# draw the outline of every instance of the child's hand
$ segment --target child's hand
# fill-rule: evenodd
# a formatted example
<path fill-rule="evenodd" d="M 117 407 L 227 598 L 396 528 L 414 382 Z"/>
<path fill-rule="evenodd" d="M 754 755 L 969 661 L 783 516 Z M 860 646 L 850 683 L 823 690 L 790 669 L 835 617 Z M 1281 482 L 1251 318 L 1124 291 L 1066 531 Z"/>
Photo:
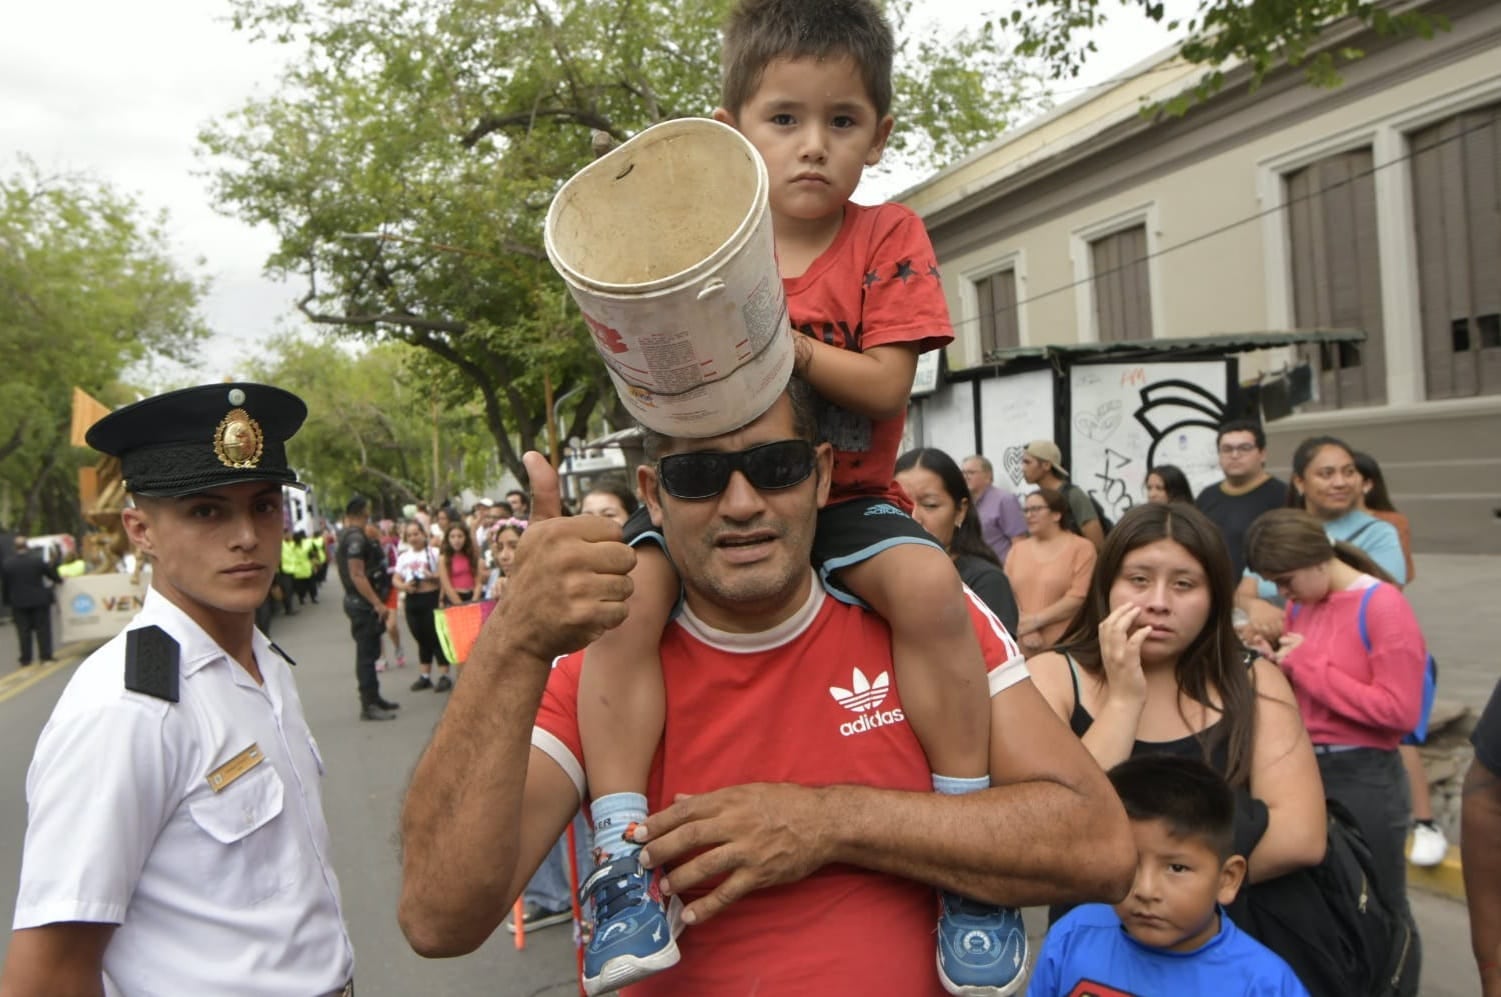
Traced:
<path fill-rule="evenodd" d="M 1304 642 L 1304 635 L 1297 633 L 1285 633 L 1281 638 L 1271 659 L 1280 665 Z"/>

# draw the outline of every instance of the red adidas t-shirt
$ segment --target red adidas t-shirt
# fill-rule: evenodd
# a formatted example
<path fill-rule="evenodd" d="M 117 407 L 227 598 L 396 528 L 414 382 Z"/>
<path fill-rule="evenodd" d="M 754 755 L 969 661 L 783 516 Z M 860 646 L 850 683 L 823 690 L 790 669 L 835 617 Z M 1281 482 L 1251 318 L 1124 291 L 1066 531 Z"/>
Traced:
<path fill-rule="evenodd" d="M 922 749 L 906 721 L 893 676 L 889 630 L 881 617 L 829 598 L 815 580 L 804 608 L 772 631 L 751 636 L 711 630 L 686 611 L 664 631 L 661 650 L 667 700 L 665 732 L 653 763 L 647 794 L 653 812 L 678 795 L 755 782 L 791 782 L 807 785 L 855 784 L 931 793 L 931 777 Z M 633 997 L 871 994 L 943 997 L 935 968 L 936 892 L 928 885 L 850 866 L 830 866 L 800 882 L 754 892 L 705 924 L 686 928 L 680 939 L 681 963 L 628 991 Z M 555 759 L 584 791 L 576 711 L 581 653 L 558 661 L 539 709 L 532 743 Z M 1020 651 L 1002 625 L 971 596 L 970 609 L 991 674 L 992 694 L 1028 677 Z"/>
<path fill-rule="evenodd" d="M 875 346 L 912 343 L 920 353 L 944 347 L 954 339 L 933 247 L 918 216 L 902 204 L 863 205 L 847 204 L 844 222 L 834 242 L 800 277 L 784 280 L 791 322 L 798 331 L 844 349 L 863 351 Z M 905 415 L 874 421 L 825 402 L 819 427 L 834 448 L 833 503 L 859 497 L 882 497 L 910 510 L 905 494 L 893 481 L 894 466 L 901 444 Z"/>

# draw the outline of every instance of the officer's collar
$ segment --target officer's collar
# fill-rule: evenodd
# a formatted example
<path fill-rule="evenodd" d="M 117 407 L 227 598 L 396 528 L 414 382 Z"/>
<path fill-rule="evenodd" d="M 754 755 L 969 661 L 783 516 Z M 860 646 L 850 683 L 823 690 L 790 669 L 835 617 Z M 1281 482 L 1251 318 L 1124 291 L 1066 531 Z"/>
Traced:
<path fill-rule="evenodd" d="M 190 675 L 216 660 L 229 657 L 226 651 L 215 642 L 202 627 L 167 597 L 153 587 L 147 589 L 141 613 L 137 618 L 140 625 L 153 624 L 159 626 L 179 643 L 179 673 L 184 676 Z M 252 648 L 257 662 L 263 664 L 275 653 L 270 642 L 258 629 L 253 629 Z"/>

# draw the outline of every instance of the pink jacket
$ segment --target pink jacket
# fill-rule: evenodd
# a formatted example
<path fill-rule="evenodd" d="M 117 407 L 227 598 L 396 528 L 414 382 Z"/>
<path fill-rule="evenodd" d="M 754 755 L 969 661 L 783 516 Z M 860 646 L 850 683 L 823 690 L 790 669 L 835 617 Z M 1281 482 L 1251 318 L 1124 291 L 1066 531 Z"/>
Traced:
<path fill-rule="evenodd" d="M 1380 583 L 1366 607 L 1366 628 L 1371 648 L 1368 652 L 1359 631 L 1359 609 L 1366 588 L 1360 586 L 1331 594 L 1316 604 L 1288 603 L 1285 630 L 1303 635 L 1304 641 L 1281 664 L 1290 681 L 1313 743 L 1395 749 L 1402 738 L 1416 727 L 1420 719 L 1427 654 L 1424 639 L 1410 605 L 1397 587 Z"/>

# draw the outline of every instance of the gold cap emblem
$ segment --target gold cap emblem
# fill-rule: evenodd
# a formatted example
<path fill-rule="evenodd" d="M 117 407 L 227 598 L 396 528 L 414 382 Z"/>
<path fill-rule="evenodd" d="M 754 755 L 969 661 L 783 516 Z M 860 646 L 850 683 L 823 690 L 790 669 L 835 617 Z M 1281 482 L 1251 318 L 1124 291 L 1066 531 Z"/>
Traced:
<path fill-rule="evenodd" d="M 214 437 L 214 448 L 216 456 L 226 466 L 239 469 L 252 468 L 257 466 L 263 451 L 263 434 L 259 424 L 242 409 L 236 408 L 228 413 L 218 425 Z"/>

